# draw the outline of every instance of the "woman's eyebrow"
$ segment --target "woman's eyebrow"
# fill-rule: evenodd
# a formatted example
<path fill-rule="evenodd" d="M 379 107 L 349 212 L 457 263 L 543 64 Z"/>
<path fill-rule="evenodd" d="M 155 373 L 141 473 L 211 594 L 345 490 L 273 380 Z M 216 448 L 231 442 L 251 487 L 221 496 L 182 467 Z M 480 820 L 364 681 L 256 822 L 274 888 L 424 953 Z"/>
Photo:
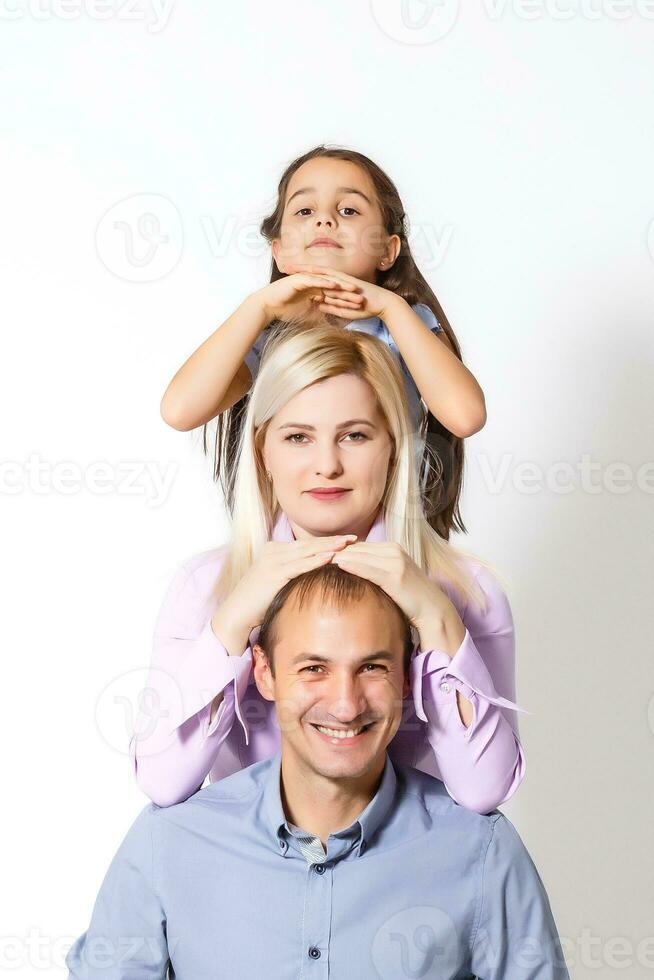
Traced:
<path fill-rule="evenodd" d="M 339 187 L 335 190 L 339 193 L 348 193 L 357 194 L 364 198 L 364 199 L 370 206 L 372 203 L 369 198 L 363 192 L 356 188 L 348 187 Z M 316 187 L 305 187 L 294 192 L 289 198 L 287 202 L 287 207 L 295 197 L 301 194 L 311 192 L 316 192 Z"/>
<path fill-rule="evenodd" d="M 356 424 L 364 424 L 369 426 L 374 429 L 378 428 L 373 423 L 366 419 L 360 418 L 358 419 L 351 419 L 343 422 L 336 426 L 337 430 L 343 428 Z M 313 431 L 315 431 L 315 427 L 311 425 L 291 422 L 287 422 L 279 426 L 278 430 L 289 428 L 298 428 Z"/>

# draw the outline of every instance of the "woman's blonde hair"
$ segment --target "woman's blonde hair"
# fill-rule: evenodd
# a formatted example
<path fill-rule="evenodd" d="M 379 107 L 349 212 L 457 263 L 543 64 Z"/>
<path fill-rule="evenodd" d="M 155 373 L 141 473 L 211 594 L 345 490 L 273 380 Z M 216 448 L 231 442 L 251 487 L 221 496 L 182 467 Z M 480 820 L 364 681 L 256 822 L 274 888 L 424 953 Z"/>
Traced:
<path fill-rule="evenodd" d="M 474 555 L 455 548 L 442 538 L 424 517 L 417 468 L 421 450 L 415 444 L 405 386 L 399 365 L 384 341 L 365 333 L 323 321 L 311 326 L 286 321 L 273 331 L 266 345 L 257 377 L 248 397 L 235 464 L 230 476 L 233 501 L 232 538 L 215 590 L 216 597 L 228 595 L 255 561 L 265 543 L 270 540 L 279 510 L 272 485 L 266 477 L 262 448 L 270 421 L 290 399 L 310 385 L 344 373 L 355 375 L 368 383 L 374 392 L 392 442 L 387 482 L 381 502 L 387 539 L 400 545 L 424 572 L 442 575 L 466 598 L 484 607 L 484 595 L 462 560 L 465 556 L 486 567 L 492 568 Z"/>

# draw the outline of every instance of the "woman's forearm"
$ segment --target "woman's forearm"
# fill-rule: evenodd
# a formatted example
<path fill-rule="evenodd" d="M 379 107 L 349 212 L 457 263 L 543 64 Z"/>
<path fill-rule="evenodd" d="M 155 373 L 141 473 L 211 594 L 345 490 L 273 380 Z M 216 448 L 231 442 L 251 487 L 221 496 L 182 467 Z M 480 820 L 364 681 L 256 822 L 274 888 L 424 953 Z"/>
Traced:
<path fill-rule="evenodd" d="M 187 360 L 177 372 L 166 389 L 161 404 L 161 415 L 168 424 L 179 430 L 188 431 L 213 419 L 246 393 L 251 383 L 250 372 L 243 360 L 259 334 L 269 322 L 267 314 L 256 292 L 249 295 L 232 314 Z"/>
<path fill-rule="evenodd" d="M 421 650 L 437 650 L 442 651 L 452 658 L 460 647 L 465 635 L 465 627 L 455 608 L 449 613 L 438 613 L 430 620 L 419 628 Z M 461 720 L 466 727 L 471 724 L 474 712 L 472 703 L 457 690 L 456 695 L 459 714 Z"/>

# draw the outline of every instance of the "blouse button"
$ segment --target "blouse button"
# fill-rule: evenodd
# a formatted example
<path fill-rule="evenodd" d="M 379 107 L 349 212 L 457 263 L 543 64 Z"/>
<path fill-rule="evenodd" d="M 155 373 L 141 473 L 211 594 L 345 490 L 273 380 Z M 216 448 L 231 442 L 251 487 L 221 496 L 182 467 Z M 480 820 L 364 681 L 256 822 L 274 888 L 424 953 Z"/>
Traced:
<path fill-rule="evenodd" d="M 450 685 L 446 682 L 443 682 L 440 686 L 442 691 L 446 694 L 450 693 L 451 689 Z"/>
<path fill-rule="evenodd" d="M 326 868 L 324 864 L 315 864 L 314 868 L 317 874 L 321 875 L 325 873 Z"/>
<path fill-rule="evenodd" d="M 320 950 L 315 947 L 310 947 L 308 953 L 309 957 L 316 959 L 320 958 L 321 954 Z"/>

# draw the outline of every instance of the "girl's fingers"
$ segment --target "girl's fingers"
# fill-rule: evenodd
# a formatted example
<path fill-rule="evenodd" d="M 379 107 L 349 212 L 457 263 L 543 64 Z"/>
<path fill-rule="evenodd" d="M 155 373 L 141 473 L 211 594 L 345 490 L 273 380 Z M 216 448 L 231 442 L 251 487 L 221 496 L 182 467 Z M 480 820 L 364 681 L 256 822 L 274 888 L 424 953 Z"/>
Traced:
<path fill-rule="evenodd" d="M 351 309 L 359 309 L 361 305 L 362 297 L 360 301 L 346 297 L 340 298 L 335 296 L 331 296 L 322 301 L 327 305 L 334 305 L 344 307 Z"/>
<path fill-rule="evenodd" d="M 289 272 L 293 271 L 310 275 L 324 276 L 335 281 L 344 289 L 352 291 L 359 291 L 362 287 L 360 283 L 354 278 L 337 270 L 313 266 L 292 266 Z"/>

